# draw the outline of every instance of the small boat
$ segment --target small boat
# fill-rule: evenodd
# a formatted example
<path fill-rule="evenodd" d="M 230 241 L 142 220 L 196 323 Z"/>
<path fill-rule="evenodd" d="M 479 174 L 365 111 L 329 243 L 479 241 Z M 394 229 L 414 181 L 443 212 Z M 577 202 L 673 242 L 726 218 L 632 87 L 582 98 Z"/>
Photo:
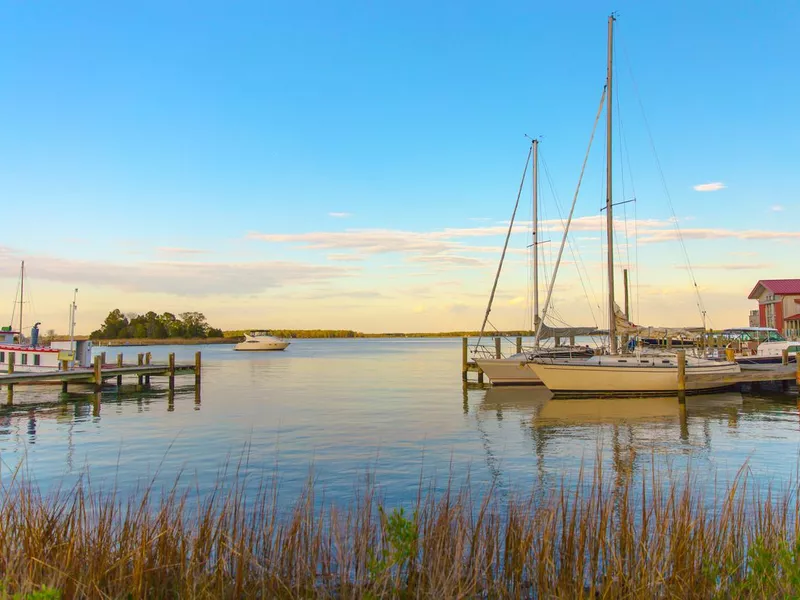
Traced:
<path fill-rule="evenodd" d="M 237 344 L 233 349 L 237 351 L 279 351 L 283 350 L 289 346 L 290 342 L 281 339 L 277 337 L 271 336 L 262 331 L 254 331 L 245 334 L 245 340 Z"/>
<path fill-rule="evenodd" d="M 788 362 L 796 362 L 796 355 L 800 350 L 800 341 L 794 341 L 788 340 L 779 333 L 777 329 L 765 327 L 728 328 L 722 331 L 722 337 L 731 340 L 726 346 L 735 350 L 734 359 L 743 370 L 760 370 L 772 368 L 772 366 L 782 364 L 784 350 L 788 351 Z"/>

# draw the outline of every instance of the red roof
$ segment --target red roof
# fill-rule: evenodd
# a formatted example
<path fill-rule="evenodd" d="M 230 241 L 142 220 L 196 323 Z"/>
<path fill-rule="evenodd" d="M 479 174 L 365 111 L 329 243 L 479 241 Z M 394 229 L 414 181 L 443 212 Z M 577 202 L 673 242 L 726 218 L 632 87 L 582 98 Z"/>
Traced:
<path fill-rule="evenodd" d="M 787 320 L 800 320 L 800 313 L 790 316 L 784 318 L 785 322 Z"/>
<path fill-rule="evenodd" d="M 759 287 L 762 287 L 777 295 L 783 295 L 800 294 L 800 279 L 779 279 L 775 280 L 759 280 L 756 285 L 750 293 L 748 297 L 750 299 L 756 299 L 760 294 L 755 293 L 759 290 Z"/>

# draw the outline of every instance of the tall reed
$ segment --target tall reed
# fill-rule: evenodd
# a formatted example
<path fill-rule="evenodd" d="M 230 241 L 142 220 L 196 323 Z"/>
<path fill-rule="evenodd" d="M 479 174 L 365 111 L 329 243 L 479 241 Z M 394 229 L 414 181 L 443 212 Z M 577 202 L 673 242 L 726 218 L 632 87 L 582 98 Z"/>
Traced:
<path fill-rule="evenodd" d="M 67 491 L 45 494 L 19 474 L 3 482 L 0 509 L 0 572 L 4 581 L 0 597 L 34 592 L 44 586 L 59 589 L 65 598 L 606 598 L 755 598 L 796 596 L 800 591 L 800 549 L 798 533 L 800 506 L 795 482 L 778 491 L 756 488 L 744 467 L 721 495 L 709 497 L 689 474 L 679 483 L 667 483 L 656 474 L 608 478 L 598 469 L 573 485 L 564 484 L 544 494 L 503 498 L 492 490 L 478 496 L 468 485 L 436 494 L 421 483 L 415 502 L 401 508 L 384 502 L 373 487 L 367 487 L 342 507 L 319 497 L 311 481 L 287 513 L 270 478 L 266 477 L 255 492 L 247 493 L 242 476 L 235 472 L 232 484 L 222 477 L 214 489 L 198 497 L 198 489 L 149 489 L 123 496 L 117 490 L 97 491 L 86 481 Z"/>

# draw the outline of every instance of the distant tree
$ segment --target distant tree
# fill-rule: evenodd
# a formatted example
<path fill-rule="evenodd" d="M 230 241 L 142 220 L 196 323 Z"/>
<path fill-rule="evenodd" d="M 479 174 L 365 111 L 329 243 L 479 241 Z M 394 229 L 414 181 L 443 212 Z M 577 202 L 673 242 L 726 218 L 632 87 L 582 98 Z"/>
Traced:
<path fill-rule="evenodd" d="M 208 331 L 208 337 L 213 338 L 220 338 L 224 337 L 224 334 L 222 330 L 217 328 L 209 328 Z"/>
<path fill-rule="evenodd" d="M 185 337 L 194 338 L 203 338 L 207 337 L 209 327 L 206 321 L 206 317 L 201 312 L 187 312 L 181 313 L 180 317 L 184 327 L 184 333 Z"/>

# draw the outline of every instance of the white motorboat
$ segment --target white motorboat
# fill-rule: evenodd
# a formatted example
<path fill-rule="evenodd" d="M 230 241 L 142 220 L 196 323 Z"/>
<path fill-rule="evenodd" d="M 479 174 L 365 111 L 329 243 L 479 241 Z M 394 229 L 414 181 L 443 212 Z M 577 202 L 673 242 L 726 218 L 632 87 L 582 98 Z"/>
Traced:
<path fill-rule="evenodd" d="M 237 351 L 279 351 L 283 350 L 289 346 L 290 342 L 281 339 L 277 337 L 271 336 L 265 332 L 259 331 L 245 333 L 245 340 L 237 344 L 233 349 Z"/>

